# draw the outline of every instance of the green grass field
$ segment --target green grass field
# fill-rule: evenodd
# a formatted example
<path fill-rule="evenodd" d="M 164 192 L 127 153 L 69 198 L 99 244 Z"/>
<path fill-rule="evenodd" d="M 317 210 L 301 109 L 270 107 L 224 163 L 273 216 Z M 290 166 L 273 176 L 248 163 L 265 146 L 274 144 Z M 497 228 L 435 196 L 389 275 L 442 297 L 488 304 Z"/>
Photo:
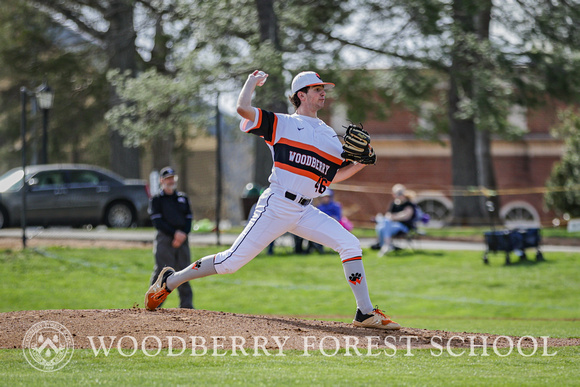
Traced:
<path fill-rule="evenodd" d="M 182 384 L 271 385 L 308 384 L 333 385 L 390 384 L 399 385 L 577 385 L 580 374 L 578 364 L 580 347 L 557 348 L 557 356 L 543 357 L 538 353 L 530 357 L 515 355 L 500 357 L 493 353 L 489 356 L 432 356 L 428 349 L 414 351 L 412 356 L 347 357 L 343 356 L 326 357 L 317 352 L 307 358 L 300 352 L 289 352 L 283 357 L 184 356 L 180 357 L 147 357 L 141 354 L 128 358 L 118 355 L 95 358 L 91 350 L 77 350 L 70 364 L 61 371 L 49 374 L 34 370 L 24 359 L 21 350 L 0 350 L 0 376 L 5 384 L 72 384 Z M 482 265 L 481 252 L 430 251 L 402 252 L 381 259 L 370 250 L 365 252 L 364 262 L 372 300 L 404 326 L 462 332 L 479 332 L 523 336 L 580 337 L 580 307 L 578 303 L 580 253 L 545 253 L 546 263 L 504 266 L 501 255 L 492 258 L 490 266 Z M 152 252 L 147 249 L 110 250 L 98 249 L 47 248 L 39 250 L 16 251 L 0 250 L 0 312 L 37 309 L 86 309 L 131 308 L 135 303 L 142 304 L 152 267 Z M 355 309 L 354 299 L 346 282 L 338 256 L 334 254 L 259 256 L 238 272 L 231 275 L 204 278 L 193 283 L 196 308 L 239 313 L 289 315 L 351 322 Z M 217 247 L 201 248 L 193 247 L 192 252 L 196 258 L 218 251 Z M 177 307 L 177 294 L 171 294 L 165 307 Z"/>
<path fill-rule="evenodd" d="M 580 374 L 577 365 L 580 358 L 580 349 L 576 347 L 558 348 L 557 356 L 552 357 L 492 356 L 454 357 L 445 354 L 440 357 L 433 357 L 428 350 L 415 350 L 412 357 L 398 355 L 391 357 L 344 356 L 344 351 L 332 357 L 326 357 L 316 351 L 310 356 L 303 356 L 302 352 L 292 351 L 281 357 L 224 356 L 168 357 L 163 353 L 150 359 L 139 352 L 134 357 L 124 357 L 114 353 L 107 357 L 95 357 L 90 350 L 77 350 L 71 362 L 62 370 L 52 373 L 44 373 L 33 369 L 23 360 L 21 351 L 0 350 L 1 363 L 7 367 L 0 371 L 4 385 L 140 385 L 144 386 L 155 385 L 272 386 L 281 385 L 320 386 L 359 386 L 363 385 L 428 386 L 549 386 L 577 385 Z"/>

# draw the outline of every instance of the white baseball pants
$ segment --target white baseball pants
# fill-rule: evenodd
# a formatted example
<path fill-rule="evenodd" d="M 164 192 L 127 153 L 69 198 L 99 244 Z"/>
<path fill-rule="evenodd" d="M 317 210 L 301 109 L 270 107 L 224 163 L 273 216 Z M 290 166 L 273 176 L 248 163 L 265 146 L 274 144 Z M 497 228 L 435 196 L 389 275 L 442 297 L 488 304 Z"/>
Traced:
<path fill-rule="evenodd" d="M 249 262 L 255 257 L 273 241 L 285 233 L 289 232 L 308 240 L 324 245 L 338 252 L 342 261 L 363 255 L 359 240 L 335 220 L 311 205 L 303 206 L 286 198 L 268 188 L 259 199 L 254 212 L 250 220 L 243 231 L 228 250 L 216 254 L 214 261 L 215 269 L 219 275 L 235 272 Z"/>

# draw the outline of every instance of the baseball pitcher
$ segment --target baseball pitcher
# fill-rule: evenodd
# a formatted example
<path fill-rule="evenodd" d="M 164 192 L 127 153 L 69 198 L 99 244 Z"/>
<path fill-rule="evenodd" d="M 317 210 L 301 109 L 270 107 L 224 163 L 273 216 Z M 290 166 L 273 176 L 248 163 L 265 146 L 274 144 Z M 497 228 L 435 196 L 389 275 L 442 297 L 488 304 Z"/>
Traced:
<path fill-rule="evenodd" d="M 146 309 L 155 310 L 175 288 L 188 281 L 211 275 L 233 273 L 249 262 L 274 240 L 287 232 L 326 246 L 339 253 L 345 275 L 355 297 L 357 308 L 353 324 L 357 326 L 384 329 L 400 329 L 400 325 L 393 321 L 380 310 L 374 307 L 370 299 L 362 259 L 362 250 L 358 239 L 332 218 L 311 205 L 313 199 L 323 194 L 331 182 L 339 182 L 349 178 L 369 165 L 375 164 L 376 156 L 370 144 L 370 135 L 360 127 L 354 125 L 348 126 L 343 144 L 333 129 L 320 119 L 316 114 L 324 107 L 327 91 L 335 85 L 324 81 L 313 71 L 300 72 L 292 81 L 290 100 L 296 109 L 294 114 L 273 113 L 252 106 L 252 95 L 256 88 L 266 82 L 268 74 L 257 70 L 249 75 L 239 95 L 236 112 L 243 118 L 240 124 L 241 131 L 262 137 L 271 150 L 274 163 L 269 179 L 270 185 L 259 198 L 254 212 L 244 230 L 229 249 L 200 259 L 185 269 L 177 272 L 168 266 L 164 269 L 145 295 Z"/>

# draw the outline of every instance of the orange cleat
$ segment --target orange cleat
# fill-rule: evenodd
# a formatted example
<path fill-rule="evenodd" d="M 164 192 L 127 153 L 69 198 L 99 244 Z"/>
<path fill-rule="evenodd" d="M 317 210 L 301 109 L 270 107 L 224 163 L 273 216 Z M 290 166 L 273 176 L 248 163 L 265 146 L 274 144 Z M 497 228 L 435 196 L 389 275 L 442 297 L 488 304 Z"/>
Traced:
<path fill-rule="evenodd" d="M 150 286 L 149 290 L 145 293 L 145 305 L 147 309 L 153 311 L 160 306 L 171 292 L 171 291 L 167 289 L 166 282 L 167 278 L 175 272 L 174 268 L 169 267 L 165 267 L 160 273 L 157 278 L 154 284 Z"/>

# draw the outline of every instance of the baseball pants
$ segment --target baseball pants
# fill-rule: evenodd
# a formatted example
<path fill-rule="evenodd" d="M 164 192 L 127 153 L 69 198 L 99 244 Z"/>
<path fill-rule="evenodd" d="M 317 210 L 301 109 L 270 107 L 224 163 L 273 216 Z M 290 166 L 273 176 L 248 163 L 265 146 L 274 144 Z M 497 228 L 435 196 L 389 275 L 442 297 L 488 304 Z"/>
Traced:
<path fill-rule="evenodd" d="M 229 249 L 217 254 L 214 260 L 215 270 L 220 274 L 233 273 L 249 262 L 271 243 L 275 239 L 288 232 L 328 247 L 339 253 L 342 261 L 363 255 L 359 240 L 335 220 L 312 205 L 303 206 L 286 198 L 282 194 L 273 192 L 268 188 L 260 197 L 253 215 L 244 230 Z"/>

